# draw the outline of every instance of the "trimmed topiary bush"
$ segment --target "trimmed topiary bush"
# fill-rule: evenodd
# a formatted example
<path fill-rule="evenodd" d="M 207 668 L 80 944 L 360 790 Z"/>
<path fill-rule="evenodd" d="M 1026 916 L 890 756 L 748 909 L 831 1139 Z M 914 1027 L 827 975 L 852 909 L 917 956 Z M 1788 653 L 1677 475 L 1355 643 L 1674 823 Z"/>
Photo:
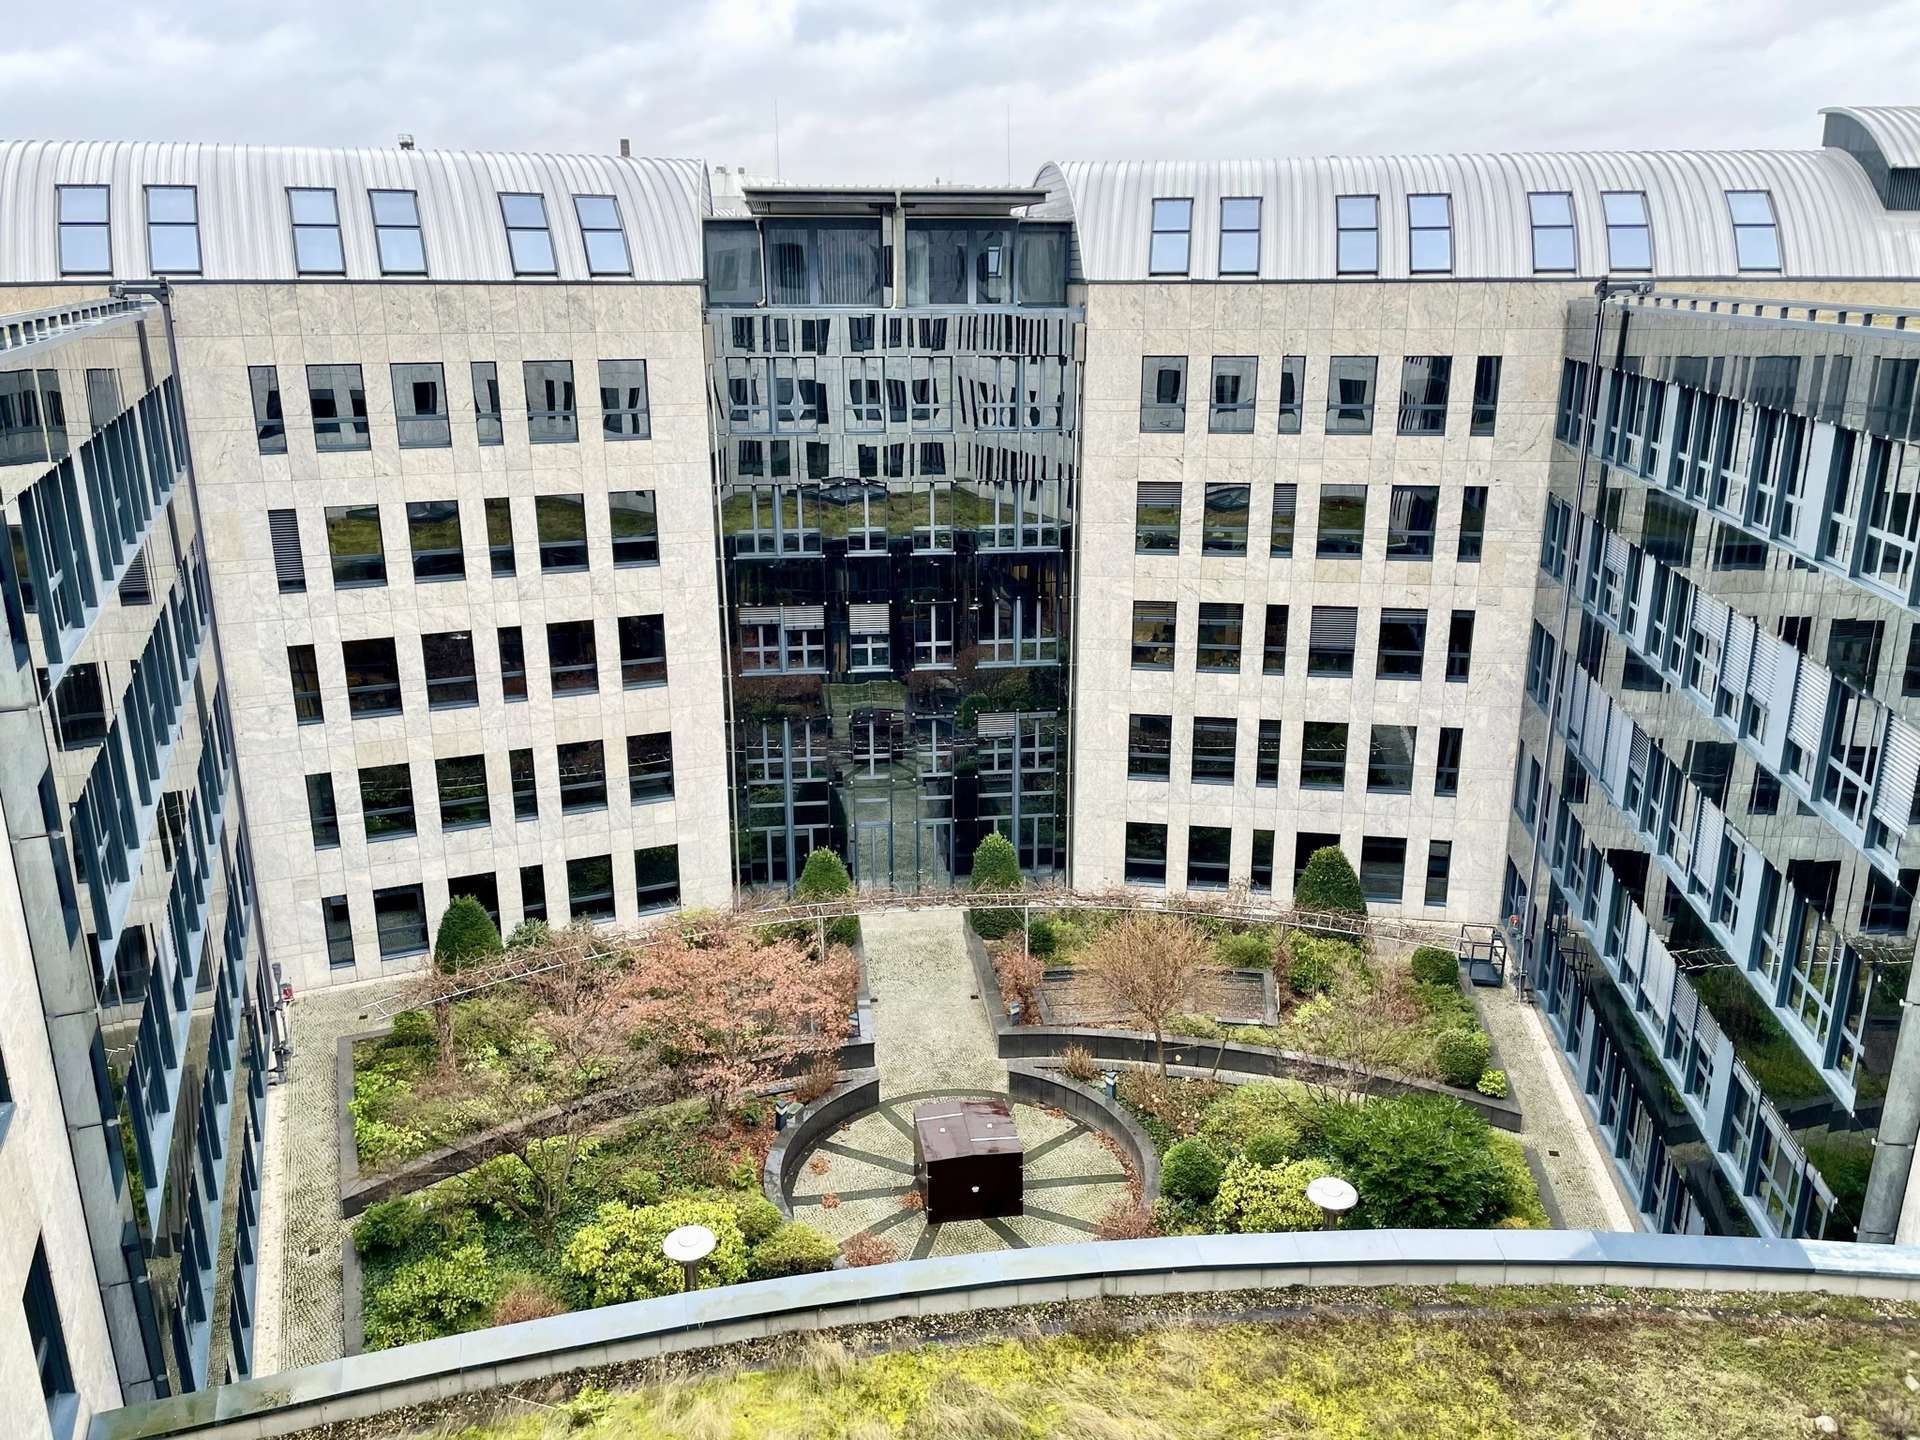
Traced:
<path fill-rule="evenodd" d="M 1215 942 L 1215 957 L 1223 967 L 1239 969 L 1270 969 L 1274 961 L 1274 938 L 1264 930 L 1225 934 Z"/>
<path fill-rule="evenodd" d="M 1423 945 L 1414 950 L 1409 961 L 1412 977 L 1421 984 L 1458 985 L 1459 965 L 1458 954 L 1436 946 Z"/>
<path fill-rule="evenodd" d="M 480 903 L 469 895 L 454 896 L 441 918 L 435 941 L 434 954 L 436 966 L 444 974 L 453 974 L 484 958 L 500 954 L 503 948 L 497 928 Z"/>
<path fill-rule="evenodd" d="M 775 1233 L 784 1224 L 784 1218 L 776 1205 L 761 1192 L 741 1192 L 734 1200 L 735 1219 L 743 1237 L 749 1246 L 756 1245 Z"/>
<path fill-rule="evenodd" d="M 1213 1205 L 1214 1224 L 1227 1233 L 1265 1233 L 1319 1229 L 1323 1220 L 1322 1212 L 1305 1195 L 1307 1185 L 1332 1172 L 1329 1166 L 1317 1160 L 1301 1160 L 1277 1167 L 1260 1165 L 1244 1158 L 1231 1162 L 1223 1176 Z"/>
<path fill-rule="evenodd" d="M 1274 1081 L 1250 1082 L 1232 1087 L 1206 1110 L 1197 1134 L 1225 1158 L 1241 1157 L 1248 1142 L 1256 1135 L 1275 1134 L 1284 1138 L 1291 1153 L 1299 1153 L 1296 1094 L 1292 1088 Z"/>
<path fill-rule="evenodd" d="M 816 848 L 809 853 L 794 891 L 794 897 L 797 903 L 815 903 L 840 899 L 853 893 L 853 883 L 844 861 L 834 851 Z M 845 916 L 827 922 L 826 931 L 829 943 L 852 946 L 860 937 L 858 917 Z M 812 926 L 801 926 L 808 933 L 801 937 L 804 941 L 813 939 Z"/>
<path fill-rule="evenodd" d="M 749 1254 L 731 1203 L 684 1197 L 638 1208 L 614 1200 L 601 1205 L 592 1221 L 578 1229 L 562 1254 L 562 1264 L 583 1303 L 595 1306 L 679 1293 L 685 1288 L 682 1267 L 666 1259 L 660 1247 L 667 1234 L 685 1224 L 703 1224 L 716 1233 L 717 1245 L 698 1270 L 699 1289 L 713 1288 L 745 1279 Z"/>
<path fill-rule="evenodd" d="M 366 1348 L 377 1350 L 463 1332 L 484 1326 L 490 1317 L 498 1283 L 485 1248 L 476 1241 L 458 1246 L 447 1254 L 430 1256 L 401 1267 L 368 1297 L 365 1312 Z"/>
<path fill-rule="evenodd" d="M 1034 957 L 1044 960 L 1055 954 L 1059 941 L 1059 930 L 1053 919 L 1044 915 L 1032 919 L 1028 928 L 1029 951 Z"/>
<path fill-rule="evenodd" d="M 1497 1228 L 1547 1229 L 1552 1228 L 1521 1142 L 1511 1136 L 1498 1131 L 1490 1131 L 1488 1137 L 1491 1151 L 1503 1175 L 1502 1217 L 1496 1224 Z"/>
<path fill-rule="evenodd" d="M 1450 1084 L 1463 1087 L 1474 1087 L 1486 1069 L 1490 1053 L 1490 1042 L 1485 1033 L 1477 1029 L 1459 1027 L 1443 1031 L 1435 1041 L 1435 1061 L 1443 1079 Z"/>
<path fill-rule="evenodd" d="M 1244 1158 L 1254 1165 L 1275 1166 L 1284 1164 L 1295 1158 L 1294 1149 L 1299 1137 L 1286 1131 L 1275 1129 L 1254 1134 L 1246 1143 L 1242 1152 Z"/>
<path fill-rule="evenodd" d="M 363 1257 L 401 1250 L 414 1241 L 430 1223 L 427 1213 L 411 1198 L 401 1197 L 378 1202 L 368 1207 L 352 1228 L 356 1253 Z"/>
<path fill-rule="evenodd" d="M 1174 1200 L 1197 1206 L 1212 1203 L 1226 1164 L 1221 1154 L 1203 1139 L 1191 1138 L 1175 1143 L 1167 1150 L 1162 1162 L 1161 1187 L 1163 1193 Z"/>
<path fill-rule="evenodd" d="M 753 1247 L 749 1258 L 749 1276 L 753 1279 L 769 1279 L 824 1271 L 832 1268 L 839 1252 L 834 1242 L 821 1232 L 804 1224 L 789 1222 L 782 1225 Z"/>
<path fill-rule="evenodd" d="M 1023 885 L 1017 853 L 1005 836 L 994 830 L 983 838 L 973 854 L 972 887 L 977 890 L 1000 892 L 1018 890 Z M 1008 934 L 1021 925 L 1021 911 L 1007 908 L 969 910 L 969 920 L 976 933 L 984 939 L 998 939 Z"/>
<path fill-rule="evenodd" d="M 1293 904 L 1296 909 L 1309 912 L 1361 916 L 1367 914 L 1364 897 L 1357 875 L 1342 851 L 1335 845 L 1314 851 L 1294 890 Z"/>
<path fill-rule="evenodd" d="M 1504 1214 L 1510 1193 L 1508 1173 L 1495 1153 L 1490 1128 L 1477 1112 L 1446 1096 L 1406 1095 L 1360 1102 L 1328 1101 L 1315 1106 L 1309 1127 L 1320 1149 L 1358 1190 L 1357 1222 L 1373 1228 L 1468 1228 L 1490 1224 Z"/>

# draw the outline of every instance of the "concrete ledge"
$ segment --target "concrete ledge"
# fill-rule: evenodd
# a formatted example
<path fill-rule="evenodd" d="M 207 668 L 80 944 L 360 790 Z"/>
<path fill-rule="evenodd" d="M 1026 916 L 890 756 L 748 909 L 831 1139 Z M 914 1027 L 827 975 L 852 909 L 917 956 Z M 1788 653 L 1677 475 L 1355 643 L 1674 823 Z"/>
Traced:
<path fill-rule="evenodd" d="M 787 1219 L 792 1219 L 790 1188 L 794 1173 L 815 1142 L 855 1116 L 879 1106 L 880 1086 L 877 1071 L 869 1068 L 846 1075 L 842 1083 L 805 1109 L 782 1130 L 768 1153 L 762 1175 L 763 1191 Z"/>
<path fill-rule="evenodd" d="M 321 1423 L 365 1419 L 423 1399 L 482 1393 L 509 1383 L 714 1346 L 731 1340 L 871 1323 L 886 1317 L 993 1309 L 1103 1295 L 1196 1294 L 1236 1288 L 1403 1284 L 1416 1273 L 1424 1283 L 1615 1285 L 1646 1289 L 1820 1292 L 1920 1301 L 1920 1247 L 1596 1232 L 1402 1230 L 1185 1237 L 1033 1248 L 904 1262 L 737 1285 L 551 1317 L 359 1356 L 95 1415 L 89 1440 L 151 1440 L 172 1436 L 246 1440 L 293 1434 Z"/>
<path fill-rule="evenodd" d="M 1081 1083 L 1062 1073 L 1016 1062 L 1007 1065 L 1011 1101 L 1059 1109 L 1094 1130 L 1112 1136 L 1126 1150 L 1141 1187 L 1141 1200 L 1150 1206 L 1160 1193 L 1160 1154 L 1132 1114 L 1093 1087 Z"/>

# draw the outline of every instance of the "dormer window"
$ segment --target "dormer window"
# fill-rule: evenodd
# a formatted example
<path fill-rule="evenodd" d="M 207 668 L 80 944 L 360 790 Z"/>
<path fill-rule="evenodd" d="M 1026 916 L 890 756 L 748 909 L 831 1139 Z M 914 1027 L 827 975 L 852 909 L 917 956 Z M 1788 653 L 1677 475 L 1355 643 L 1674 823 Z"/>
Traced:
<path fill-rule="evenodd" d="M 1535 192 L 1528 196 L 1532 236 L 1533 269 L 1537 273 L 1572 273 L 1576 268 L 1576 249 L 1571 195 L 1567 192 Z"/>
<path fill-rule="evenodd" d="M 1445 194 L 1408 195 L 1410 273 L 1416 274 L 1445 274 L 1452 270 L 1452 248 L 1450 196 Z"/>
<path fill-rule="evenodd" d="M 298 274 L 341 275 L 345 273 L 344 256 L 336 193 L 332 188 L 294 188 L 287 190 L 296 268 Z"/>
<path fill-rule="evenodd" d="M 1152 201 L 1152 227 L 1150 239 L 1149 273 L 1153 275 L 1185 275 L 1189 273 L 1193 200 L 1189 198 L 1161 198 Z"/>
<path fill-rule="evenodd" d="M 111 272 L 109 233 L 109 188 L 103 185 L 62 185 L 57 188 L 57 216 L 60 271 L 64 275 L 105 275 Z"/>
<path fill-rule="evenodd" d="M 1607 231 L 1609 270 L 1613 272 L 1651 271 L 1652 266 L 1649 222 L 1645 195 L 1640 192 L 1603 192 L 1602 199 Z"/>
<path fill-rule="evenodd" d="M 539 194 L 501 193 L 499 197 L 515 276 L 551 276 L 557 274 L 554 250 L 543 197 Z"/>
<path fill-rule="evenodd" d="M 632 271 L 631 259 L 616 200 L 609 195 L 575 195 L 573 200 L 591 275 L 630 275 Z"/>
<path fill-rule="evenodd" d="M 1337 270 L 1339 274 L 1377 274 L 1379 261 L 1378 200 L 1377 195 L 1347 195 L 1336 198 Z"/>
<path fill-rule="evenodd" d="M 386 275 L 426 275 L 427 269 L 416 192 L 409 190 L 370 190 L 369 197 L 381 272 Z"/>
<path fill-rule="evenodd" d="M 1770 194 L 1764 191 L 1727 191 L 1726 196 L 1733 225 L 1738 268 L 1742 271 L 1778 271 L 1782 268 L 1777 226 Z"/>

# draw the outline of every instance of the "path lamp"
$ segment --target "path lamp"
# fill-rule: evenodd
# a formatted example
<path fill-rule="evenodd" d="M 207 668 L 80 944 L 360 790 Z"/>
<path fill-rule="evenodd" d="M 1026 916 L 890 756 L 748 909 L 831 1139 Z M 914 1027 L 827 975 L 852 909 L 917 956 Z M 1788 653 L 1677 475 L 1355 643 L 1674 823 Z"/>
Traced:
<path fill-rule="evenodd" d="M 1117 1100 L 1117 1088 L 1118 1072 L 1110 1069 L 1104 1072 L 1102 1078 L 1103 1086 L 1106 1097 L 1109 1101 Z"/>
<path fill-rule="evenodd" d="M 708 1227 L 696 1223 L 676 1228 L 663 1239 L 661 1248 L 667 1259 L 682 1266 L 685 1293 L 692 1293 L 697 1287 L 697 1278 L 700 1262 L 713 1251 L 717 1243 L 717 1235 Z"/>
<path fill-rule="evenodd" d="M 1306 1197 L 1320 1209 L 1323 1215 L 1323 1230 L 1332 1230 L 1337 1228 L 1341 1218 L 1357 1205 L 1357 1191 L 1349 1182 L 1336 1176 L 1323 1176 L 1309 1183 L 1305 1191 Z"/>

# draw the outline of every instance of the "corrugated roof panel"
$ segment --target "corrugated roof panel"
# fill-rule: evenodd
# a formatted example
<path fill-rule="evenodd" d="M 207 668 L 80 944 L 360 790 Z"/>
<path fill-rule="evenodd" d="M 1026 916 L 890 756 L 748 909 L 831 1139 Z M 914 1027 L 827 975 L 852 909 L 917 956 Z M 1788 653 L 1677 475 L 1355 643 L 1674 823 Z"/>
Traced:
<path fill-rule="evenodd" d="M 1821 115 L 1841 115 L 1851 118 L 1864 129 L 1880 150 L 1888 165 L 1899 168 L 1920 168 L 1920 106 L 1842 106 L 1823 108 Z"/>
<path fill-rule="evenodd" d="M 191 185 L 197 189 L 203 278 L 225 280 L 296 279 L 286 192 L 289 187 L 333 188 L 337 195 L 348 279 L 378 278 L 380 271 L 367 192 L 372 188 L 416 191 L 430 278 L 461 281 L 514 279 L 497 195 L 503 190 L 542 194 L 561 280 L 588 280 L 585 249 L 571 201 L 574 194 L 611 194 L 618 204 L 637 280 L 690 283 L 702 275 L 700 224 L 709 204 L 706 174 L 701 161 L 526 153 L 212 145 L 147 142 L 11 142 L 0 145 L 0 282 L 43 283 L 59 280 L 55 187 L 64 184 L 110 185 L 111 251 L 116 278 L 147 277 L 144 186 Z"/>

